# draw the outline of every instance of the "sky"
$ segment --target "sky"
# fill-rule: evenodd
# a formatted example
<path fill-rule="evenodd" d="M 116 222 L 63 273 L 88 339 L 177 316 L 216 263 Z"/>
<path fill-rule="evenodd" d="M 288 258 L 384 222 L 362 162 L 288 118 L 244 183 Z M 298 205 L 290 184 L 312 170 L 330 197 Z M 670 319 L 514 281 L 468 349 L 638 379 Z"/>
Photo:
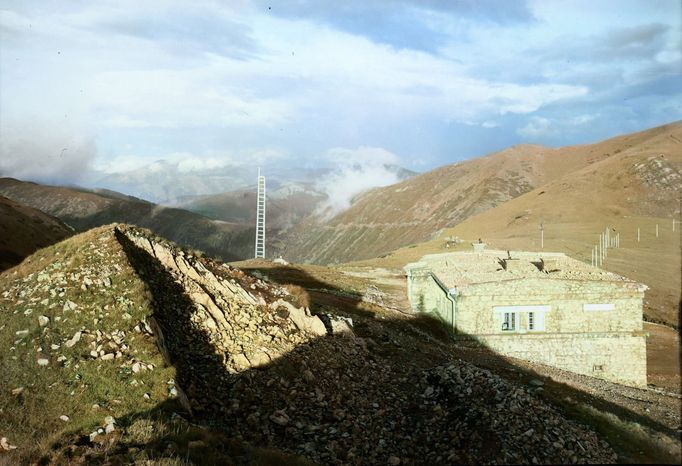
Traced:
<path fill-rule="evenodd" d="M 0 174 L 41 181 L 84 184 L 96 173 L 122 173 L 166 159 L 185 171 L 213 170 L 230 165 L 312 168 L 353 160 L 376 168 L 378 160 L 420 172 L 498 150 L 520 142 L 557 146 L 586 143 L 682 119 L 682 2 L 675 0 L 552 1 L 472 0 L 222 1 L 80 1 L 4 0 L 0 6 Z"/>

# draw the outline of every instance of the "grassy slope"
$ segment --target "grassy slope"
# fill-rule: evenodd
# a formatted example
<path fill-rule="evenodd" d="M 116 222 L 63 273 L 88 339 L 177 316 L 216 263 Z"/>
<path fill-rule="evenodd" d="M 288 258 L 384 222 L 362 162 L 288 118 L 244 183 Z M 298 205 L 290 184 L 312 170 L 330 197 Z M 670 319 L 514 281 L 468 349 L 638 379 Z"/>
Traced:
<path fill-rule="evenodd" d="M 33 444 L 38 442 L 38 451 L 47 447 L 44 443 L 71 432 L 89 432 L 101 425 L 107 414 L 119 418 L 139 410 L 144 404 L 143 394 L 151 393 L 151 400 L 167 399 L 168 389 L 166 382 L 173 377 L 173 371 L 165 368 L 153 341 L 132 330 L 151 312 L 144 286 L 124 259 L 124 255 L 108 228 L 93 230 L 39 251 L 18 267 L 11 269 L 0 276 L 0 311 L 4 317 L 0 333 L 0 386 L 4 392 L 0 400 L 0 408 L 3 413 L 1 430 L 18 449 L 21 458 L 31 457 Z M 99 328 L 126 331 L 125 343 L 131 348 L 123 360 L 132 358 L 156 365 L 157 369 L 133 375 L 131 370 L 120 367 L 122 360 L 104 361 L 90 358 L 86 335 L 70 349 L 63 344 L 79 330 L 89 330 L 91 336 Z M 97 278 L 107 271 L 111 274 L 112 287 L 95 287 L 85 290 L 80 287 L 81 277 Z M 42 328 L 37 321 L 41 314 L 50 318 L 49 324 Z M 65 300 L 70 300 L 79 306 L 74 310 L 64 310 Z M 39 273 L 45 269 L 51 276 L 50 280 L 39 281 Z M 35 362 L 41 357 L 47 358 L 50 364 L 42 368 Z M 24 392 L 16 396 L 9 396 L 9 391 L 22 387 Z M 28 329 L 28 335 L 20 338 L 15 332 Z M 70 422 L 59 420 L 62 415 L 70 416 Z M 61 355 L 67 357 L 63 363 L 56 361 Z M 78 281 L 72 281 L 73 274 L 80 274 Z M 53 351 L 50 345 L 61 345 Z M 127 312 L 131 319 L 123 318 Z"/>
<path fill-rule="evenodd" d="M 241 190 L 211 195 L 197 196 L 179 206 L 182 208 L 214 219 L 250 225 L 255 225 L 255 218 L 256 192 L 254 188 L 249 190 Z M 308 192 L 294 192 L 283 198 L 276 198 L 268 197 L 268 228 L 280 229 L 290 227 L 306 216 L 313 212 L 316 206 L 325 196 Z"/>
<path fill-rule="evenodd" d="M 0 435 L 19 448 L 7 455 L 0 454 L 0 464 L 14 464 L 32 461 L 59 462 L 101 461 L 107 456 L 123 463 L 153 459 L 155 464 L 180 464 L 189 459 L 201 464 L 253 462 L 260 464 L 277 464 L 285 459 L 277 452 L 254 449 L 211 430 L 195 427 L 173 414 L 183 410 L 169 392 L 175 377 L 175 368 L 166 366 L 153 338 L 145 332 L 135 331 L 152 313 L 150 295 L 145 284 L 130 266 L 124 252 L 114 236 L 112 226 L 94 229 L 38 251 L 18 266 L 0 275 L 0 422 Z M 108 361 L 92 358 L 88 353 L 101 345 L 108 352 L 108 335 L 115 331 L 125 332 L 121 357 Z M 117 430 L 109 436 L 100 436 L 92 446 L 82 437 L 104 425 L 105 416 L 113 416 L 117 422 Z M 83 332 L 81 340 L 69 349 L 64 343 L 79 331 Z M 153 370 L 132 371 L 132 364 L 139 361 L 153 366 Z M 38 316 L 47 316 L 50 320 L 46 326 L 39 325 Z M 63 309 L 68 299 L 78 306 L 72 310 Z M 110 278 L 111 286 L 96 283 L 104 276 Z M 92 286 L 81 288 L 86 276 L 94 282 Z M 49 359 L 47 367 L 37 365 L 38 358 Z M 64 415 L 69 417 L 68 423 L 59 418 Z M 15 333 L 29 330 L 25 336 Z M 101 341 L 97 332 L 103 332 Z"/>
<path fill-rule="evenodd" d="M 495 209 L 470 219 L 443 233 L 469 238 L 481 236 L 496 246 L 503 248 L 538 250 L 540 246 L 539 223 L 543 222 L 545 230 L 545 249 L 562 251 L 587 262 L 591 260 L 591 249 L 598 241 L 598 235 L 608 226 L 621 233 L 621 248 L 611 250 L 604 264 L 604 268 L 640 281 L 651 287 L 646 299 L 645 313 L 650 320 L 677 326 L 680 291 L 680 229 L 672 230 L 672 218 L 679 219 L 680 197 L 682 193 L 682 185 L 679 178 L 665 180 L 666 172 L 654 165 L 639 173 L 635 169 L 636 165 L 660 160 L 663 168 L 682 170 L 682 137 L 682 125 L 678 124 L 642 143 L 620 153 L 591 167 L 567 175 Z M 651 186 L 642 181 L 642 175 L 653 179 Z M 655 235 L 656 224 L 659 224 L 659 237 Z M 640 241 L 637 243 L 637 228 L 640 228 Z"/>

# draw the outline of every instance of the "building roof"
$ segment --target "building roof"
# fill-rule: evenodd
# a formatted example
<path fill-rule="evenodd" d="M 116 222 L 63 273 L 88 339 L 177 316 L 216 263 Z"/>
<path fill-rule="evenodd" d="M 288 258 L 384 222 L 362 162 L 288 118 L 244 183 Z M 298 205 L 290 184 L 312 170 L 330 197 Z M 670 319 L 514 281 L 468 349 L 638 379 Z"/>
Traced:
<path fill-rule="evenodd" d="M 482 252 L 457 252 L 425 255 L 417 262 L 406 265 L 404 270 L 426 269 L 435 274 L 447 288 L 459 288 L 474 284 L 533 278 L 590 281 L 602 281 L 626 283 L 640 287 L 644 286 L 624 277 L 584 263 L 560 253 L 510 251 L 511 261 L 507 251 L 502 250 L 486 250 Z"/>

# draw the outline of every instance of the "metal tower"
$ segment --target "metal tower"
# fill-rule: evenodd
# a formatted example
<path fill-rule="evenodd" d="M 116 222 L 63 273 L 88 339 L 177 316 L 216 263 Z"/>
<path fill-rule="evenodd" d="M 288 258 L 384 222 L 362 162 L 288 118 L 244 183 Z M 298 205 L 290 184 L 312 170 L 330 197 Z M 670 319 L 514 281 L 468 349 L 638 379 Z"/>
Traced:
<path fill-rule="evenodd" d="M 266 196 L 265 177 L 260 175 L 260 167 L 258 170 L 258 185 L 257 204 L 256 225 L 255 248 L 255 258 L 265 258 L 265 212 Z"/>

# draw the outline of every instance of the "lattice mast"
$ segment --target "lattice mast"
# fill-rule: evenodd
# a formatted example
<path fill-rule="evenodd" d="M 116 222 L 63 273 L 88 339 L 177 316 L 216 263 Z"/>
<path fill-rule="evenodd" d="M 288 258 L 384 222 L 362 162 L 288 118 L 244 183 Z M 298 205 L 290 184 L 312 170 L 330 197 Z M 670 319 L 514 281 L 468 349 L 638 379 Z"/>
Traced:
<path fill-rule="evenodd" d="M 260 167 L 258 170 L 258 183 L 257 204 L 256 225 L 255 248 L 255 258 L 265 258 L 265 221 L 266 199 L 266 192 L 265 177 L 261 176 Z"/>

